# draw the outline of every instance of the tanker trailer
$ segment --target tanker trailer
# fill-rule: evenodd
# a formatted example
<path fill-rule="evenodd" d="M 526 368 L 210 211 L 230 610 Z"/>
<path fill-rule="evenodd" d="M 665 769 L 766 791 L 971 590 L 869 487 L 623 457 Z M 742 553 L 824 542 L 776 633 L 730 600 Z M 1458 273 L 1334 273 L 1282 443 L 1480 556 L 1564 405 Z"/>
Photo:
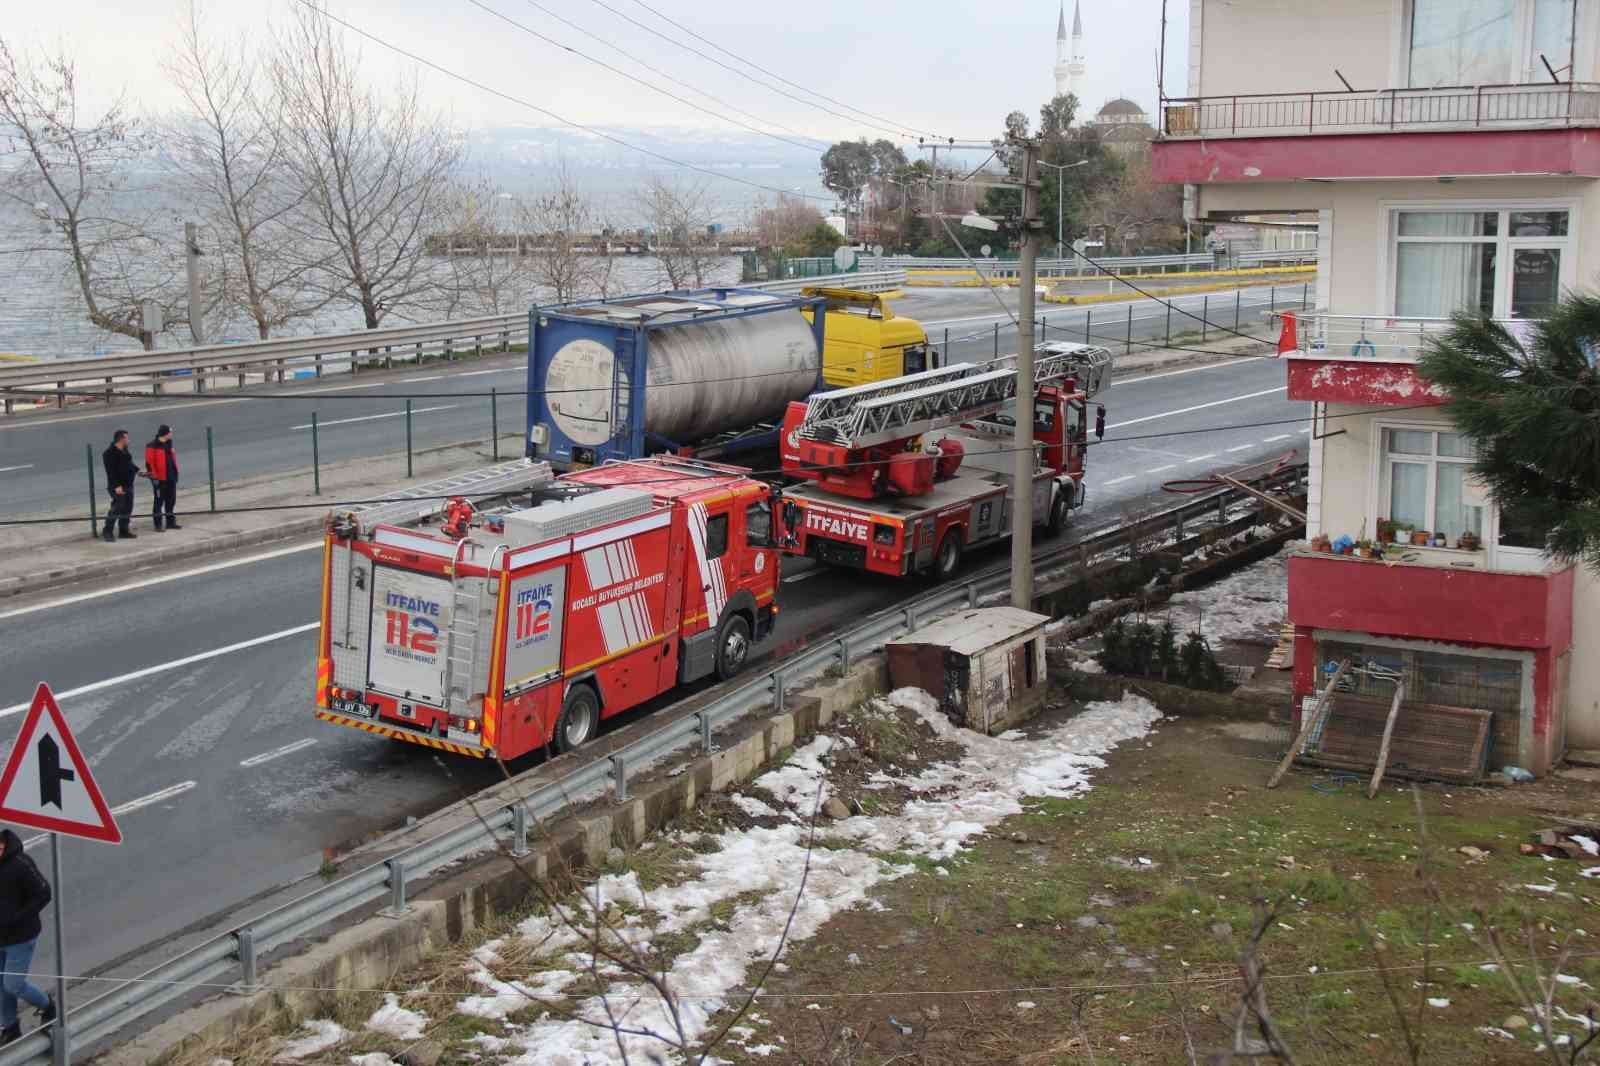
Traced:
<path fill-rule="evenodd" d="M 611 459 L 637 458 L 664 450 L 679 451 L 712 439 L 734 436 L 741 444 L 772 438 L 789 401 L 803 399 L 820 387 L 825 314 L 816 314 L 822 299 L 733 288 L 719 288 L 620 298 L 530 310 L 527 456 L 561 466 L 592 465 Z M 802 313 L 811 308 L 813 323 Z"/>

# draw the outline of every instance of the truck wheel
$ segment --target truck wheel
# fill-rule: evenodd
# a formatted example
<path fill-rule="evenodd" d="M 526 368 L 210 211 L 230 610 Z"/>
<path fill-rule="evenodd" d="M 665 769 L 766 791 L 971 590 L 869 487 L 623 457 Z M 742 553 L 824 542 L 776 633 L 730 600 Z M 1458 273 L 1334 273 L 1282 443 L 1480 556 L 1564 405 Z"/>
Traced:
<path fill-rule="evenodd" d="M 554 741 L 558 752 L 569 752 L 592 739 L 596 731 L 599 718 L 599 701 L 594 689 L 585 683 L 574 686 L 568 693 L 556 727 Z"/>
<path fill-rule="evenodd" d="M 749 624 L 742 615 L 734 614 L 725 619 L 718 630 L 716 660 L 716 672 L 719 679 L 728 680 L 742 671 L 747 663 L 751 646 L 751 633 Z"/>
<path fill-rule="evenodd" d="M 1059 494 L 1050 511 L 1048 522 L 1048 532 L 1052 537 L 1059 536 L 1066 528 L 1070 509 L 1067 497 Z"/>
<path fill-rule="evenodd" d="M 933 575 L 936 581 L 943 582 L 951 580 L 960 568 L 963 550 L 959 537 L 959 531 L 952 530 L 947 532 L 938 549 L 933 568 Z"/>

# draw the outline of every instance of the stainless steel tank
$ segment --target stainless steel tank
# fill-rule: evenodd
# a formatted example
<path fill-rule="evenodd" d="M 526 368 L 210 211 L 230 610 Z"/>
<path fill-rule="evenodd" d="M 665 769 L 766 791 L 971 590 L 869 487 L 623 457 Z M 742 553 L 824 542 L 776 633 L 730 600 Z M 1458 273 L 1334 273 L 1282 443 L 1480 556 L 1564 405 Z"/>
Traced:
<path fill-rule="evenodd" d="M 788 402 L 806 397 L 816 386 L 821 358 L 811 326 L 797 309 L 713 321 L 681 323 L 649 331 L 645 428 L 647 433 L 679 442 L 697 441 L 713 434 L 779 418 Z M 600 445 L 612 437 L 613 377 L 621 410 L 627 410 L 628 388 L 626 369 L 617 366 L 611 348 L 593 339 L 580 337 L 569 340 L 551 356 L 543 384 L 548 396 L 549 414 L 558 429 L 577 444 Z"/>

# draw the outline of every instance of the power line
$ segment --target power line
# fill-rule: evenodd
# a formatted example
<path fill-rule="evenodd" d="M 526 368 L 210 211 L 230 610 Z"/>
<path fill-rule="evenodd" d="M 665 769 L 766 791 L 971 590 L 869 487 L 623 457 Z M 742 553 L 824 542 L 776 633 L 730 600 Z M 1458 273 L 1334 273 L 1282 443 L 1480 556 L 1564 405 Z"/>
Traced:
<path fill-rule="evenodd" d="M 688 27 L 678 22 L 641 0 L 634 0 L 637 4 L 663 21 L 724 54 L 791 87 L 868 118 L 903 127 L 917 133 L 935 136 L 931 131 L 893 122 L 893 120 L 859 109 L 819 92 L 807 88 L 744 58 L 712 41 Z"/>
<path fill-rule="evenodd" d="M 478 0 L 465 0 L 471 5 L 544 42 L 692 108 L 760 135 L 809 151 L 816 151 L 817 143 L 805 143 L 762 129 L 703 106 L 600 59 L 561 42 L 510 17 Z"/>
<path fill-rule="evenodd" d="M 559 123 L 585 132 L 622 147 L 686 170 L 783 196 L 791 195 L 820 202 L 831 202 L 830 198 L 810 194 L 793 192 L 699 166 L 635 144 L 599 128 L 574 121 L 546 108 L 488 85 L 440 65 L 416 53 L 403 48 L 359 27 L 310 0 L 295 1 L 368 41 L 440 74 L 501 99 L 544 115 Z"/>
<path fill-rule="evenodd" d="M 574 30 L 610 48 L 618 54 L 665 79 L 688 90 L 715 101 L 723 106 L 756 122 L 783 130 L 812 143 L 812 147 L 819 149 L 826 147 L 826 143 L 786 125 L 753 114 L 736 107 L 712 93 L 700 89 L 654 66 L 637 56 L 626 51 L 592 31 L 587 30 L 535 0 L 527 0 L 530 6 Z"/>
<path fill-rule="evenodd" d="M 821 110 L 852 123 L 860 123 L 860 119 L 795 95 L 787 91 L 759 80 L 748 73 L 738 69 L 637 19 L 602 0 L 592 0 L 596 4 L 631 24 L 744 79 L 803 105 Z M 910 137 L 914 134 L 905 127 L 896 125 L 886 126 L 868 123 L 875 129 L 901 137 Z"/>

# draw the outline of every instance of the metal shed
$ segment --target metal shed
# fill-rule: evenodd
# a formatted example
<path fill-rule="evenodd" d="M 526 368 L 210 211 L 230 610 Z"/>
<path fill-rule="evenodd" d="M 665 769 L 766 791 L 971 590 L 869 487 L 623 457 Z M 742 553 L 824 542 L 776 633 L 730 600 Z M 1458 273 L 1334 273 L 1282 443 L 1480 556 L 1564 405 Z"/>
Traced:
<path fill-rule="evenodd" d="M 890 681 L 896 687 L 914 686 L 926 690 L 938 700 L 942 709 L 958 724 L 992 735 L 1032 716 L 1043 702 L 1045 693 L 1045 627 L 1050 620 L 1047 616 L 1010 607 L 965 610 L 937 621 L 885 645 Z"/>

